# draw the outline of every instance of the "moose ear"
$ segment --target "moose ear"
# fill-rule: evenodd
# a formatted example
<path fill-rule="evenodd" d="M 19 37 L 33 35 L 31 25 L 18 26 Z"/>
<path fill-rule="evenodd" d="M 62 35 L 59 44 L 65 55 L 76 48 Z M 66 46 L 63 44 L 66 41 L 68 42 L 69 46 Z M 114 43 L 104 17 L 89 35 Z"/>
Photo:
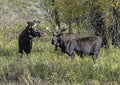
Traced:
<path fill-rule="evenodd" d="M 60 33 L 59 36 L 64 36 L 64 34 L 62 33 Z"/>
<path fill-rule="evenodd" d="M 60 30 L 65 31 L 66 31 L 66 29 L 64 27 Z"/>
<path fill-rule="evenodd" d="M 64 28 L 62 28 L 61 31 L 62 32 L 66 31 L 66 29 Z"/>
<path fill-rule="evenodd" d="M 40 23 L 40 21 L 33 20 L 34 23 Z"/>
<path fill-rule="evenodd" d="M 30 26 L 32 26 L 36 23 L 32 22 L 29 22 L 28 20 L 27 24 Z"/>

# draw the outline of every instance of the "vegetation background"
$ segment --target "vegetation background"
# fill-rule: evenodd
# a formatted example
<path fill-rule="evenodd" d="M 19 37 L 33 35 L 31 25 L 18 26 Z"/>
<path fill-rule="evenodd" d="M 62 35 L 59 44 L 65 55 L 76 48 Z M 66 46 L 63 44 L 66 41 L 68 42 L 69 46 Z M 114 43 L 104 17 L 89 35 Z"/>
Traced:
<path fill-rule="evenodd" d="M 120 65 L 119 34 L 119 27 L 120 21 L 119 23 L 120 16 L 119 12 L 120 12 L 120 0 L 0 0 L 0 85 L 120 85 Z M 105 34 L 101 34 L 106 36 L 109 47 L 108 49 L 102 48 L 100 52 L 99 57 L 96 64 L 94 64 L 90 56 L 85 56 L 83 59 L 76 55 L 73 61 L 65 54 L 61 54 L 60 48 L 57 52 L 54 51 L 54 47 L 55 46 L 51 45 L 52 33 L 47 32 L 45 28 L 49 27 L 53 32 L 55 24 L 61 27 L 72 28 L 74 33 L 75 33 L 81 37 L 92 35 L 94 35 L 96 31 L 100 33 L 106 30 Z M 34 39 L 33 47 L 31 55 L 28 58 L 25 54 L 23 58 L 19 58 L 18 49 L 18 37 L 22 30 L 24 30 L 27 24 L 26 23 L 27 21 L 31 21 L 34 20 L 40 20 L 41 23 L 38 27 L 38 29 L 42 30 L 44 33 L 43 37 Z M 95 22 L 103 23 L 99 25 L 95 25 Z M 97 27 L 99 29 L 93 29 Z M 97 31 L 101 29 L 103 31 Z M 96 7 L 99 8 L 92 9 Z M 110 30 L 109 28 L 114 28 Z M 111 45 L 114 44 L 115 46 Z"/>

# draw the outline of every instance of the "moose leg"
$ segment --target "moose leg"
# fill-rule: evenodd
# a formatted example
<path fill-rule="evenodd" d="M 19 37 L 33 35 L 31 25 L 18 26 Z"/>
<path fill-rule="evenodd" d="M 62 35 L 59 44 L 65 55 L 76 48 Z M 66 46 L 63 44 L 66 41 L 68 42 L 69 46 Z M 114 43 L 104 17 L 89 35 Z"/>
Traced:
<path fill-rule="evenodd" d="M 66 52 L 72 59 L 73 59 L 75 55 L 74 54 L 74 50 L 69 48 L 69 50 L 67 47 Z"/>
<path fill-rule="evenodd" d="M 20 48 L 19 50 L 20 58 L 22 58 L 23 54 L 23 50 Z"/>
<path fill-rule="evenodd" d="M 98 58 L 99 51 L 97 50 L 95 50 L 92 57 L 94 63 L 96 63 L 96 59 Z"/>
<path fill-rule="evenodd" d="M 74 53 L 68 53 L 68 55 L 72 58 L 70 59 L 74 59 L 74 55 L 75 57 Z"/>
<path fill-rule="evenodd" d="M 71 58 L 74 59 L 75 55 L 76 54 L 72 53 Z"/>
<path fill-rule="evenodd" d="M 31 39 L 29 43 L 27 47 L 26 45 L 25 51 L 28 58 L 30 53 L 31 53 L 32 45 L 32 41 Z"/>
<path fill-rule="evenodd" d="M 30 52 L 31 54 L 31 49 L 30 49 L 26 51 L 26 56 L 29 57 Z"/>
<path fill-rule="evenodd" d="M 74 59 L 74 55 L 75 57 L 74 52 L 74 46 L 70 43 L 72 42 L 69 42 L 66 49 L 67 54 L 72 58 L 70 59 Z"/>
<path fill-rule="evenodd" d="M 55 51 L 57 51 L 58 46 L 56 44 L 55 47 Z"/>
<path fill-rule="evenodd" d="M 96 63 L 96 57 L 95 59 L 94 54 L 92 57 L 94 64 Z"/>
<path fill-rule="evenodd" d="M 32 49 L 30 46 L 26 46 L 24 49 L 24 53 L 25 51 L 27 58 L 31 52 L 31 48 Z"/>
<path fill-rule="evenodd" d="M 18 44 L 19 48 L 19 57 L 22 58 L 23 52 L 23 45 L 21 41 L 19 40 Z"/>
<path fill-rule="evenodd" d="M 75 50 L 76 54 L 82 58 L 83 58 L 83 53 Z"/>
<path fill-rule="evenodd" d="M 93 58 L 93 62 L 95 63 L 97 58 L 98 58 L 99 53 L 100 51 L 100 47 L 99 49 L 95 49 L 94 54 L 92 58 Z"/>

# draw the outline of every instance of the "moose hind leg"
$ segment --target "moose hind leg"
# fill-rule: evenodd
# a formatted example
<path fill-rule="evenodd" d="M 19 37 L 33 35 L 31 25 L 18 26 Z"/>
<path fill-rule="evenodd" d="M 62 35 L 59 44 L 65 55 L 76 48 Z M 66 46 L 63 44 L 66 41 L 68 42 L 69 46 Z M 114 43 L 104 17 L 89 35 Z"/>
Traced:
<path fill-rule="evenodd" d="M 23 49 L 19 49 L 19 55 L 21 59 L 23 55 Z"/>
<path fill-rule="evenodd" d="M 97 59 L 98 58 L 99 52 L 99 51 L 98 49 L 96 52 L 95 50 L 93 57 L 92 55 L 93 61 L 95 64 Z"/>
<path fill-rule="evenodd" d="M 74 55 L 75 56 L 73 52 L 70 56 L 71 56 L 71 59 L 74 59 Z"/>
<path fill-rule="evenodd" d="M 59 46 L 55 45 L 55 51 L 57 51 L 58 47 Z"/>
<path fill-rule="evenodd" d="M 67 49 L 67 54 L 72 58 L 70 59 L 74 59 L 75 53 L 74 55 L 74 50 L 72 49 Z"/>
<path fill-rule="evenodd" d="M 24 49 L 24 53 L 25 51 L 27 58 L 31 52 L 31 49 L 33 48 L 27 47 L 25 48 Z"/>

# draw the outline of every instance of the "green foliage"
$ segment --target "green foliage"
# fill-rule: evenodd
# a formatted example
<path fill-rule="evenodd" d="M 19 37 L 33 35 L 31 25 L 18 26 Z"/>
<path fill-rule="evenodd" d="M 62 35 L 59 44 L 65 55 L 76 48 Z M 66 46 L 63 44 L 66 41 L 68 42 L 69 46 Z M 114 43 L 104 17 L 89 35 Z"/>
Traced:
<path fill-rule="evenodd" d="M 8 42 L 3 44 L 2 45 L 2 49 L 0 49 L 0 65 L 1 65 L 0 69 L 1 83 L 3 82 L 1 81 L 10 81 L 14 84 L 18 82 L 13 82 L 19 80 L 21 84 L 26 84 L 28 83 L 33 85 L 35 83 L 33 82 L 41 83 L 45 85 L 49 84 L 52 85 L 57 85 L 62 84 L 64 85 L 68 84 L 77 85 L 75 84 L 84 85 L 110 85 L 108 84 L 115 85 L 120 84 L 120 79 L 119 81 L 120 73 L 120 67 L 119 54 L 120 56 L 119 50 L 114 48 L 111 45 L 110 49 L 106 50 L 103 48 L 102 48 L 98 59 L 96 64 L 94 64 L 91 57 L 90 56 L 86 56 L 83 58 L 78 58 L 80 57 L 76 55 L 74 60 L 71 60 L 66 54 L 62 55 L 61 52 L 54 52 L 54 46 L 51 45 L 51 42 L 52 34 L 47 33 L 44 35 L 47 35 L 40 38 L 35 38 L 34 40 L 32 52 L 29 58 L 25 55 L 24 54 L 23 58 L 19 58 L 18 52 L 17 39 L 14 35 L 19 34 L 18 32 L 14 32 L 16 30 L 16 26 L 14 26 L 15 28 L 12 28 L 11 33 L 13 32 L 11 39 L 8 39 L 11 37 L 4 37 L 7 38 L 4 42 L 6 41 Z M 0 35 L 3 36 L 7 34 L 5 33 L 4 35 L 4 33 Z M 42 22 L 43 28 L 45 23 L 43 23 Z M 3 41 L 1 41 L 2 43 L 3 43 Z"/>
<path fill-rule="evenodd" d="M 119 0 L 69 0 L 71 1 L 65 0 L 46 0 L 44 1 L 45 5 L 45 9 L 48 10 L 45 12 L 48 12 L 48 16 L 52 17 L 53 21 L 54 21 L 53 9 L 54 10 L 55 10 L 59 13 L 60 21 L 65 23 L 72 22 L 76 22 L 73 20 L 77 19 L 81 19 L 78 22 L 80 25 L 86 26 L 86 24 L 87 24 L 91 23 L 89 22 L 90 18 L 88 17 L 92 16 L 90 14 L 92 5 L 93 6 L 99 6 L 99 9 L 98 10 L 103 13 L 103 16 L 101 17 L 104 17 L 106 24 L 105 23 L 106 27 L 106 28 L 110 28 L 109 27 L 112 23 L 112 17 L 111 19 L 112 15 L 110 9 L 112 8 L 110 7 L 115 7 L 119 13 L 120 4 L 119 6 L 120 3 Z M 84 24 L 85 23 L 80 23 L 84 21 L 84 20 L 88 20 L 87 21 L 85 24 L 85 25 Z M 89 29 L 91 27 L 89 26 L 87 27 L 85 27 Z"/>
<path fill-rule="evenodd" d="M 54 51 L 54 46 L 51 45 L 51 43 L 52 33 L 50 33 L 46 32 L 45 27 L 47 26 L 52 27 L 52 25 L 47 21 L 42 20 L 38 28 L 44 31 L 44 36 L 40 38 L 36 38 L 34 39 L 32 52 L 28 57 L 24 54 L 23 58 L 19 58 L 18 49 L 18 37 L 22 30 L 25 28 L 27 20 L 23 18 L 19 17 L 14 19 L 14 17 L 13 16 L 11 20 L 9 13 L 6 17 L 4 14 L 6 14 L 6 9 L 8 13 L 8 8 L 10 11 L 10 7 L 8 5 L 7 9 L 3 8 L 5 12 L 0 13 L 4 19 L 5 21 L 0 20 L 2 24 L 0 26 L 0 79 L 0 84 L 3 85 L 16 85 L 20 84 L 21 85 L 119 85 L 120 83 L 120 59 L 119 55 L 120 55 L 119 49 L 117 49 L 112 46 L 107 50 L 103 48 L 101 49 L 99 57 L 96 64 L 94 64 L 91 57 L 89 56 L 85 56 L 84 58 L 80 58 L 80 57 L 76 55 L 74 60 L 71 60 L 68 55 L 64 54 L 61 53 L 60 49 L 58 49 L 58 53 Z M 77 16 L 81 17 L 88 14 L 89 12 L 89 6 L 84 4 L 89 1 L 87 0 L 70 0 L 72 1 L 64 0 L 55 0 L 55 7 L 60 13 L 60 17 L 61 21 L 66 22 L 71 18 L 69 17 L 77 17 Z M 15 0 L 5 0 L 6 3 L 10 2 L 9 4 L 11 7 L 10 3 L 11 5 L 16 7 L 12 13 L 16 12 L 16 11 L 22 15 L 26 16 L 29 9 L 29 14 L 31 9 L 29 6 L 33 6 L 32 3 L 34 3 L 38 2 L 38 0 L 30 1 L 32 2 L 27 4 L 28 0 L 19 0 L 21 1 Z M 80 27 L 83 31 L 78 35 L 81 36 L 85 35 L 90 32 L 87 28 L 89 27 L 89 21 L 90 20 L 86 19 L 82 22 L 81 21 Z M 98 1 L 92 4 L 99 5 L 100 5 L 101 9 L 105 9 L 106 14 L 108 11 L 106 12 L 106 6 L 111 6 L 112 0 L 110 0 L 107 4 L 108 0 L 96 0 Z M 78 27 L 73 24 L 74 31 L 77 35 L 77 33 L 76 29 L 78 29 Z M 32 18 L 28 19 L 34 19 L 35 15 L 31 15 Z M 0 0 L 0 4 L 5 5 Z M 54 7 L 48 6 L 52 9 Z M 83 27 L 87 25 L 86 24 L 86 22 L 88 27 Z M 119 2 L 115 2 L 116 4 Z M 46 3 L 46 5 L 50 5 L 48 4 Z M 105 18 L 108 19 L 109 22 L 109 18 Z"/>

